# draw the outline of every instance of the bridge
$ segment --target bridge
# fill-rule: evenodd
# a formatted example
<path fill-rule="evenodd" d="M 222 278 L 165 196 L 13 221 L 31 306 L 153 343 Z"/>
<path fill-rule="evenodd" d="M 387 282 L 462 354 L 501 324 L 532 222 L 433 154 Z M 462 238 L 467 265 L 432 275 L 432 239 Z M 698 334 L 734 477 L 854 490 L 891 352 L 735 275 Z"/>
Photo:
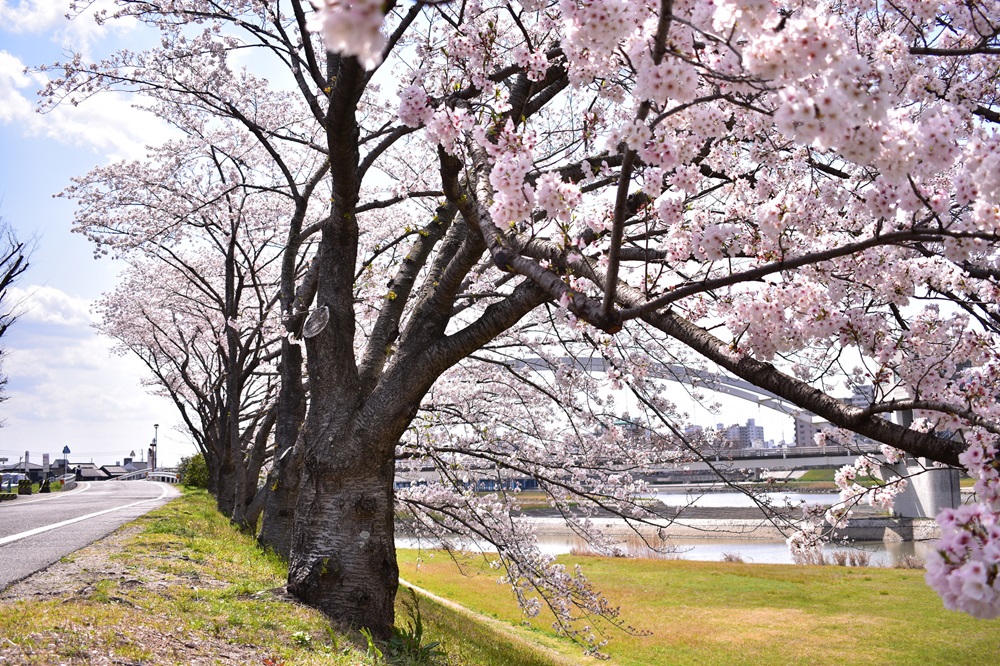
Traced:
<path fill-rule="evenodd" d="M 141 470 L 113 478 L 114 481 L 126 481 L 144 479 L 155 481 L 159 481 L 172 484 L 177 484 L 179 480 L 177 473 L 160 470 L 150 470 Z"/>
<path fill-rule="evenodd" d="M 702 460 L 684 463 L 684 468 L 692 470 L 728 469 L 756 470 L 761 469 L 803 469 L 817 467 L 838 467 L 855 462 L 859 455 L 874 456 L 883 461 L 884 457 L 880 452 L 880 445 L 873 443 L 863 443 L 849 448 L 835 445 L 825 446 L 735 449 L 724 449 L 709 452 L 701 451 Z"/>
<path fill-rule="evenodd" d="M 726 394 L 779 412 L 785 415 L 793 415 L 803 410 L 791 402 L 769 391 L 760 388 L 748 381 L 721 373 L 689 368 L 678 364 L 664 364 L 656 362 L 649 365 L 649 376 L 659 379 L 687 384 L 693 387 Z M 605 373 L 610 366 L 604 357 L 579 358 L 575 357 L 562 357 L 557 360 L 561 365 L 589 373 Z M 529 358 L 515 361 L 511 364 L 514 369 L 529 368 L 537 372 L 552 371 L 556 369 L 550 362 L 539 358 Z"/>

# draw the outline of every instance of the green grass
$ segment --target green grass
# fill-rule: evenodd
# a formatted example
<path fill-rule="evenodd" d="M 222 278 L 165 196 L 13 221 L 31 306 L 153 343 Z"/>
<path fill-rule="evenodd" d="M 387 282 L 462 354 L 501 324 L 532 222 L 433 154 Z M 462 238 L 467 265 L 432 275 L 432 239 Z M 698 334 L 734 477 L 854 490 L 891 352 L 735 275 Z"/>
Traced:
<path fill-rule="evenodd" d="M 5 493 L 3 494 L 10 493 L 17 495 L 18 488 L 16 484 L 12 484 L 10 490 L 8 490 L 8 485 L 5 483 L 0 486 L 0 492 Z M 62 490 L 63 486 L 62 482 L 57 481 L 50 483 L 50 492 L 57 492 Z M 32 483 L 32 494 L 39 494 L 41 483 Z"/>
<path fill-rule="evenodd" d="M 622 619 L 640 631 L 635 636 L 605 627 L 611 640 L 605 649 L 614 664 L 652 666 L 659 664 L 837 664 L 849 662 L 887 664 L 1000 664 L 1000 621 L 980 621 L 945 610 L 918 570 L 758 565 L 567 556 L 559 559 L 566 565 L 578 564 L 614 604 L 621 604 Z M 147 636 L 168 637 L 175 644 L 193 643 L 219 653 L 238 648 L 257 656 L 244 663 L 304 664 L 364 664 L 364 642 L 357 632 L 336 630 L 321 614 L 273 593 L 283 586 L 287 572 L 283 562 L 265 554 L 217 513 L 211 497 L 195 490 L 138 520 L 137 530 L 115 554 L 115 575 L 43 600 L 0 603 L 0 633 L 24 653 L 12 664 L 88 663 L 105 656 L 118 663 L 184 663 L 188 655 L 151 654 Z M 448 654 L 448 666 L 551 666 L 598 663 L 551 629 L 551 616 L 525 620 L 507 588 L 496 583 L 498 572 L 487 567 L 482 558 L 469 560 L 462 576 L 448 556 L 430 551 L 418 552 L 400 551 L 401 576 L 410 582 L 472 610 L 467 613 L 421 598 L 424 641 L 440 641 Z M 408 624 L 404 607 L 396 607 L 399 624 Z M 66 560 L 85 561 L 85 551 Z"/>
<path fill-rule="evenodd" d="M 828 469 L 814 468 L 808 470 L 800 477 L 795 481 L 808 482 L 833 482 L 836 471 L 836 469 Z"/>
<path fill-rule="evenodd" d="M 109 655 L 114 663 L 142 663 L 152 658 L 143 637 L 152 634 L 167 638 L 170 645 L 196 644 L 209 646 L 206 650 L 251 646 L 258 663 L 307 664 L 359 664 L 362 659 L 353 643 L 358 637 L 332 631 L 329 622 L 318 612 L 280 598 L 271 591 L 283 585 L 287 572 L 281 560 L 263 553 L 248 536 L 239 533 L 214 509 L 214 502 L 205 492 L 191 492 L 135 521 L 140 531 L 112 556 L 120 575 L 75 588 L 65 596 L 40 601 L 0 603 L 0 634 L 33 654 L 22 663 L 49 664 L 55 658 L 87 663 L 100 655 Z M 186 663 L 186 657 L 159 654 L 168 663 Z M 292 638 L 297 631 L 313 637 L 307 644 Z"/>
<path fill-rule="evenodd" d="M 567 662 L 556 655 L 545 654 L 533 640 L 520 637 L 516 632 L 504 627 L 502 623 L 490 624 L 443 606 L 429 599 L 420 597 L 419 606 L 425 627 L 426 641 L 438 641 L 447 654 L 449 664 L 464 664 L 479 666 L 559 666 Z M 406 624 L 405 610 L 400 606 L 406 592 L 401 586 L 397 599 L 397 624 Z M 573 657 L 579 656 L 578 650 Z"/>
<path fill-rule="evenodd" d="M 739 564 L 566 556 L 559 559 L 568 566 L 577 563 L 614 604 L 620 604 L 623 620 L 648 635 L 630 636 L 612 628 L 607 648 L 613 663 L 648 666 L 660 664 L 842 664 L 847 662 L 889 664 L 1000 664 L 1000 621 L 982 621 L 944 610 L 938 597 L 924 584 L 922 571 L 888 569 Z M 471 561 L 463 577 L 447 556 L 423 552 L 419 568 L 415 551 L 400 552 L 401 576 L 414 584 L 517 628 L 526 621 L 504 588 L 496 584 L 497 573 Z M 579 655 L 579 648 L 554 636 L 547 617 L 529 621 L 527 632 L 554 642 L 565 655 Z"/>
<path fill-rule="evenodd" d="M 840 468 L 814 468 L 807 470 L 799 479 L 790 479 L 781 485 L 790 490 L 807 490 L 816 491 L 825 490 L 834 491 L 838 489 L 834 480 L 835 475 Z M 857 484 L 866 487 L 880 485 L 880 481 L 871 477 L 863 476 L 856 479 Z"/>
<path fill-rule="evenodd" d="M 74 585 L 64 594 L 39 600 L 0 603 L 0 637 L 7 637 L 21 653 L 12 663 L 45 665 L 55 663 L 89 664 L 100 657 L 115 663 L 190 663 L 190 652 L 152 654 L 146 636 L 166 637 L 166 645 L 201 645 L 199 658 L 211 664 L 212 655 L 240 649 L 244 663 L 295 665 L 365 665 L 365 642 L 359 632 L 337 629 L 320 613 L 277 594 L 285 584 L 288 567 L 278 558 L 262 552 L 251 538 L 232 527 L 216 510 L 214 501 L 204 491 L 188 490 L 184 495 L 127 526 L 135 532 L 111 555 L 116 575 Z M 420 604 L 426 642 L 439 640 L 448 648 L 448 666 L 555 666 L 543 652 L 529 644 L 512 644 L 505 631 L 471 622 L 467 616 L 423 599 Z M 85 561 L 86 549 L 62 559 L 68 563 Z M 397 603 L 397 618 L 404 627 L 408 622 L 405 607 Z M 10 652 L 0 644 L 0 664 Z"/>

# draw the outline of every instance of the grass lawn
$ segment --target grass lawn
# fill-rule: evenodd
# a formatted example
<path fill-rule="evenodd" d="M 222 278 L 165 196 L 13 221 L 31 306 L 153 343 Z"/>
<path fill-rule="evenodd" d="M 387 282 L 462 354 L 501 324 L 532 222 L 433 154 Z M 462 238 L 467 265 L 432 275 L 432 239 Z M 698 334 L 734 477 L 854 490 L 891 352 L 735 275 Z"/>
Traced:
<path fill-rule="evenodd" d="M 366 642 L 359 632 L 334 626 L 320 613 L 280 594 L 287 576 L 286 563 L 261 551 L 250 536 L 238 532 L 215 508 L 214 501 L 204 491 L 187 491 L 183 496 L 129 524 L 107 542 L 99 542 L 64 558 L 61 564 L 75 568 L 71 578 L 45 584 L 57 588 L 38 595 L 38 584 L 33 587 L 30 599 L 0 600 L 0 664 L 33 665 L 111 663 L 132 665 L 214 663 L 295 666 L 315 665 L 373 666 L 380 663 L 366 655 Z M 469 616 L 424 600 L 420 604 L 425 636 L 424 642 L 442 640 L 448 651 L 447 666 L 559 666 L 568 662 L 547 658 L 545 651 L 530 643 L 511 641 L 508 632 L 469 620 Z M 405 593 L 397 596 L 397 622 L 405 627 L 408 622 Z"/>
<path fill-rule="evenodd" d="M 923 583 L 923 571 L 829 566 L 761 565 L 565 556 L 559 560 L 568 565 L 577 563 L 613 603 L 620 604 L 625 622 L 649 634 L 633 636 L 612 629 L 606 651 L 615 663 L 647 666 L 657 664 L 839 664 L 848 663 L 901 664 L 1000 664 L 1000 620 L 984 621 L 944 610 L 938 597 Z M 551 619 L 540 618 L 527 623 L 504 588 L 496 584 L 498 573 L 483 566 L 482 560 L 470 560 L 464 577 L 446 555 L 424 551 L 417 567 L 417 551 L 400 552 L 401 576 L 413 584 L 487 615 L 521 627 L 525 635 L 552 642 Z M 579 648 L 563 640 L 559 649 L 583 662 Z"/>
<path fill-rule="evenodd" d="M 106 656 L 112 663 L 161 664 L 212 663 L 213 656 L 229 654 L 229 663 L 284 664 L 371 664 L 359 633 L 334 627 L 320 614 L 278 594 L 287 574 L 283 562 L 263 554 L 249 537 L 234 530 L 205 493 L 189 493 L 127 526 L 112 545 L 97 544 L 66 558 L 80 570 L 63 588 L 32 599 L 0 602 L 1 664 L 87 664 Z M 648 666 L 659 664 L 963 664 L 1000 664 L 1000 621 L 980 621 L 944 610 L 919 571 L 869 568 L 809 567 L 566 556 L 561 561 L 570 566 L 576 562 L 613 603 L 620 604 L 624 621 L 644 632 L 633 636 L 614 629 L 609 630 L 611 663 Z M 419 600 L 425 641 L 442 641 L 449 666 L 555 666 L 597 664 L 577 645 L 555 635 L 544 616 L 526 623 L 509 592 L 495 582 L 498 576 L 481 558 L 469 560 L 464 577 L 446 555 L 429 551 L 409 551 L 399 551 L 402 578 L 475 612 L 471 614 L 424 598 Z M 412 623 L 405 606 L 410 596 L 401 590 L 397 606 L 397 625 Z"/>
<path fill-rule="evenodd" d="M 803 475 L 795 480 L 803 482 L 833 482 L 835 474 L 837 470 L 832 468 L 828 469 L 818 468 L 813 468 L 805 471 Z"/>

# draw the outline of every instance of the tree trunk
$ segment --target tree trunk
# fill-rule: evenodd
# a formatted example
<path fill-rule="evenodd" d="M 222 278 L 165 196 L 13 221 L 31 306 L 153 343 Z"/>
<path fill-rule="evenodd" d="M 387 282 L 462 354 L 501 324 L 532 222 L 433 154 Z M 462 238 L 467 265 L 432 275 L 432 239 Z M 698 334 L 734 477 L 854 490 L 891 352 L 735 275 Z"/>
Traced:
<path fill-rule="evenodd" d="M 288 590 L 304 601 L 319 608 L 334 619 L 349 625 L 368 627 L 377 637 L 387 638 L 394 621 L 394 600 L 398 584 L 398 570 L 395 553 L 393 495 L 394 461 L 391 454 L 378 461 L 372 458 L 375 449 L 394 451 L 394 446 L 375 446 L 357 439 L 346 446 L 329 445 L 327 455 L 307 456 L 303 466 L 291 556 Z"/>
<path fill-rule="evenodd" d="M 215 495 L 218 510 L 228 518 L 233 518 L 236 503 L 236 497 L 238 484 L 236 476 L 236 468 L 231 457 L 231 452 L 227 452 L 226 456 L 219 468 L 218 473 L 218 477 Z"/>
<path fill-rule="evenodd" d="M 241 466 L 235 475 L 233 511 L 231 517 L 231 522 L 243 532 L 253 534 L 256 527 L 256 518 L 251 519 L 247 513 L 248 506 L 256 494 L 259 469 L 255 471 Z"/>
<path fill-rule="evenodd" d="M 282 381 L 279 393 L 275 429 L 275 449 L 272 467 L 267 479 L 268 492 L 264 506 L 261 530 L 257 540 L 261 546 L 274 552 L 287 561 L 290 555 L 295 508 L 300 482 L 301 445 L 296 445 L 305 414 L 305 395 L 302 379 L 302 351 L 299 345 L 291 344 L 285 339 L 282 343 L 281 377 Z"/>
<path fill-rule="evenodd" d="M 261 529 L 257 539 L 261 546 L 274 552 L 287 562 L 290 556 L 295 510 L 301 476 L 301 446 L 297 445 L 275 455 L 275 461 L 266 481 L 268 489 L 264 505 Z"/>

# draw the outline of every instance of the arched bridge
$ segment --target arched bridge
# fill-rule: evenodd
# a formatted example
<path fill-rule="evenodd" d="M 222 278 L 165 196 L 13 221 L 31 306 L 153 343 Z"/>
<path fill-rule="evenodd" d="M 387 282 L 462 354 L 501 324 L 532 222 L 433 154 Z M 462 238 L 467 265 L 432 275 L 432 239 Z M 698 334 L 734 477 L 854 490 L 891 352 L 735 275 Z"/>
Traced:
<path fill-rule="evenodd" d="M 649 367 L 649 375 L 658 379 L 683 383 L 693 387 L 705 389 L 733 396 L 787 415 L 791 415 L 802 410 L 786 399 L 742 379 L 723 374 L 690 368 L 677 364 L 652 363 Z M 605 373 L 609 367 L 608 362 L 602 357 L 581 358 L 573 357 L 562 357 L 557 360 L 561 365 L 587 372 Z M 515 361 L 511 364 L 514 369 L 527 368 L 537 371 L 553 371 L 557 370 L 547 361 L 537 357 Z"/>

